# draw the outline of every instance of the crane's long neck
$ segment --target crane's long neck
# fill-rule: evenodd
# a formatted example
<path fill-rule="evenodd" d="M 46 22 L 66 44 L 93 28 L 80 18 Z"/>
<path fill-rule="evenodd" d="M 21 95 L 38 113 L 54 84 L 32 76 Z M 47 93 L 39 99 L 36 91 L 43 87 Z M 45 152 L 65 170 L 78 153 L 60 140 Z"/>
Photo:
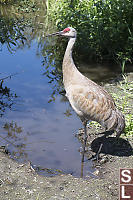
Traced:
<path fill-rule="evenodd" d="M 72 38 L 70 38 L 66 49 L 63 61 L 63 80 L 65 88 L 70 84 L 71 84 L 72 81 L 75 73 L 78 72 L 78 71 L 74 63 L 72 56 L 72 52 L 74 44 L 76 40 L 76 37 Z"/>

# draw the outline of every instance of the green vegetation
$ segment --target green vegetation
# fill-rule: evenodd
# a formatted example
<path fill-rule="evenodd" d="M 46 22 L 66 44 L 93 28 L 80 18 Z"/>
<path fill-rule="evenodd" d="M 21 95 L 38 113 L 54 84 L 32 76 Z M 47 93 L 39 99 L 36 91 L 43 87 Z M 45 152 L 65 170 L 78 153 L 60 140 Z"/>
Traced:
<path fill-rule="evenodd" d="M 129 0 L 85 0 L 67 0 L 61 1 L 57 0 L 55 1 L 51 0 L 47 1 L 48 14 L 55 23 L 58 29 L 60 30 L 68 26 L 71 26 L 77 29 L 78 33 L 78 38 L 76 46 L 78 51 L 90 59 L 89 60 L 95 59 L 105 61 L 118 61 L 124 66 L 126 61 L 131 62 L 133 61 L 133 20 L 132 22 L 133 14 L 133 1 Z"/>
<path fill-rule="evenodd" d="M 28 3 L 28 4 L 33 3 L 34 3 L 35 0 L 0 0 L 0 4 L 8 4 L 6 5 L 11 4 L 19 3 L 21 6 L 23 3 L 23 6 Z"/>
<path fill-rule="evenodd" d="M 4 4 L 11 3 L 13 1 L 11 0 L 0 0 L 0 3 Z"/>
<path fill-rule="evenodd" d="M 114 93 L 112 93 L 112 95 L 114 98 L 117 104 L 117 105 L 122 111 L 125 116 L 126 123 L 125 132 L 125 136 L 128 137 L 132 136 L 133 138 L 133 81 L 129 81 L 126 76 L 123 76 L 123 81 L 118 85 L 120 90 L 118 92 Z"/>

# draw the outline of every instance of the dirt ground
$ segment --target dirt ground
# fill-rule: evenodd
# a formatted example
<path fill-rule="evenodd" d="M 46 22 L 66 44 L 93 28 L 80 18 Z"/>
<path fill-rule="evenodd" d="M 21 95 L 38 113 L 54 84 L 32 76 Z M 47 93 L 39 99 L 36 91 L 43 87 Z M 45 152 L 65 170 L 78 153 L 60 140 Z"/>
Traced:
<path fill-rule="evenodd" d="M 9 157 L 11 156 L 7 154 L 6 155 L 5 150 L 1 149 L 0 152 L 0 200 L 45 200 L 43 199 L 52 200 L 56 199 L 59 200 L 110 200 L 115 200 L 119 199 L 119 168 L 133 168 L 133 139 L 131 136 L 128 141 L 126 138 L 120 138 L 118 142 L 114 144 L 115 138 L 111 136 L 106 138 L 102 135 L 98 135 L 99 130 L 102 132 L 101 128 L 90 127 L 88 131 L 90 136 L 88 142 L 93 152 L 97 151 L 100 143 L 102 142 L 104 147 L 103 147 L 100 155 L 101 159 L 99 163 L 94 162 L 96 169 L 94 173 L 94 177 L 87 178 L 89 179 L 76 178 L 71 175 L 60 175 L 52 177 L 45 177 L 37 174 L 30 164 L 31 163 L 23 164 L 18 163 Z M 83 132 L 81 129 L 77 137 L 82 141 Z M 93 156 L 94 152 L 92 155 L 88 154 L 87 157 Z"/>
<path fill-rule="evenodd" d="M 75 178 L 70 175 L 63 175 L 52 177 L 44 177 L 37 174 L 32 168 L 29 164 L 19 164 L 10 158 L 4 153 L 0 152 L 0 199 L 3 200 L 44 200 L 42 199 L 52 200 L 56 199 L 61 200 L 87 200 L 85 199 L 94 200 L 96 199 L 101 200 L 117 200 L 119 193 L 119 168 L 132 168 L 133 164 L 133 156 L 123 157 L 119 157 L 115 156 L 112 160 L 106 163 L 102 169 L 102 178 L 96 177 L 98 178 L 91 178 L 87 180 L 80 178 Z M 96 174 L 101 173 L 98 169 Z"/>

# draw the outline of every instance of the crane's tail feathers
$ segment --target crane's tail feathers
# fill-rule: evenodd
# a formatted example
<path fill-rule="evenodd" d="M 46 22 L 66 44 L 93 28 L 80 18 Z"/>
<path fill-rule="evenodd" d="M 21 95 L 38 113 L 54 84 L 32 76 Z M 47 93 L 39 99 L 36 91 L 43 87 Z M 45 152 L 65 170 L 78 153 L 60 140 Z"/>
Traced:
<path fill-rule="evenodd" d="M 122 132 L 124 131 L 125 127 L 125 118 L 123 114 L 122 115 L 122 111 L 121 113 L 118 109 L 117 112 L 117 116 L 118 124 L 117 122 L 116 132 L 117 136 L 115 137 L 119 138 Z"/>

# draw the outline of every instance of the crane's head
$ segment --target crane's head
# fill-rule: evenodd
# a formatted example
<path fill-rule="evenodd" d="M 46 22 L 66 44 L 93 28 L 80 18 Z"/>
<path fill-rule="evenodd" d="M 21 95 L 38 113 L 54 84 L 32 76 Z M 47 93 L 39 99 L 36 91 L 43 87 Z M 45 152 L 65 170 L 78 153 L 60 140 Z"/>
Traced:
<path fill-rule="evenodd" d="M 77 33 L 75 29 L 71 27 L 67 27 L 69 28 L 66 28 L 62 31 L 57 32 L 52 34 L 47 35 L 49 36 L 54 35 L 62 36 L 70 38 L 76 38 Z"/>

